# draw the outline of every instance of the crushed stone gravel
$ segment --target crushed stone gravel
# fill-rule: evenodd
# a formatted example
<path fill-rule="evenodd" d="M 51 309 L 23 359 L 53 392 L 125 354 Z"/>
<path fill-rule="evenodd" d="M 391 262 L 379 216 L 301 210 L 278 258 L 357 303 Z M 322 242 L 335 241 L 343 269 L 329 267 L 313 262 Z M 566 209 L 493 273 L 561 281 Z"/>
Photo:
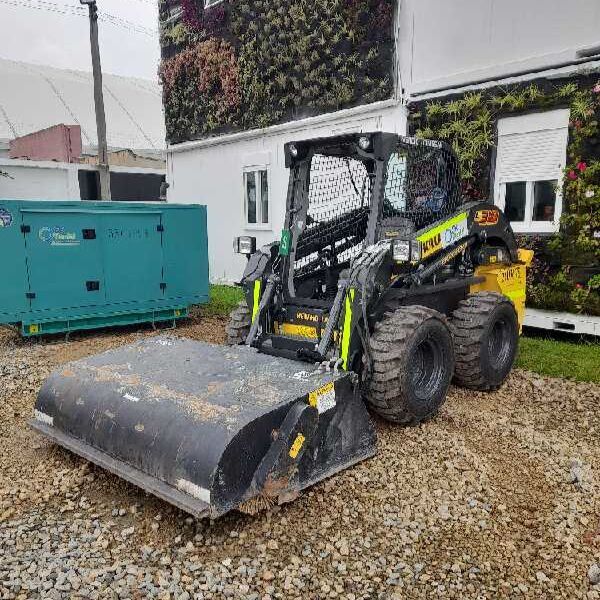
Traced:
<path fill-rule="evenodd" d="M 0 598 L 173 599 L 344 599 L 465 598 L 600 599 L 600 410 L 600 386 L 543 377 L 516 370 L 499 392 L 481 393 L 454 388 L 438 417 L 416 428 L 400 428 L 376 419 L 379 455 L 304 492 L 297 501 L 252 517 L 234 512 L 215 522 L 197 520 L 37 436 L 27 427 L 36 393 L 50 371 L 65 362 L 139 339 L 155 332 L 127 329 L 74 334 L 68 343 L 57 337 L 41 343 L 21 340 L 12 332 L 0 329 Z M 224 341 L 224 321 L 217 318 L 193 318 L 175 330 L 178 335 L 219 343 Z"/>

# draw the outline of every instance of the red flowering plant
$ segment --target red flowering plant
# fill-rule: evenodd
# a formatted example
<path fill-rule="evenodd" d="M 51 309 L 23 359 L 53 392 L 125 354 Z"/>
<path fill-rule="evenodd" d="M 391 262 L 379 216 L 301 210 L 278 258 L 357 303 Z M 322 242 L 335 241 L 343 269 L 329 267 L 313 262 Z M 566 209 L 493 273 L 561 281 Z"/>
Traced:
<path fill-rule="evenodd" d="M 211 38 L 179 53 L 172 58 L 163 61 L 160 72 L 165 102 L 165 116 L 167 128 L 175 136 L 187 137 L 196 136 L 210 132 L 231 124 L 238 118 L 241 99 L 239 80 L 239 65 L 233 48 L 227 41 Z"/>

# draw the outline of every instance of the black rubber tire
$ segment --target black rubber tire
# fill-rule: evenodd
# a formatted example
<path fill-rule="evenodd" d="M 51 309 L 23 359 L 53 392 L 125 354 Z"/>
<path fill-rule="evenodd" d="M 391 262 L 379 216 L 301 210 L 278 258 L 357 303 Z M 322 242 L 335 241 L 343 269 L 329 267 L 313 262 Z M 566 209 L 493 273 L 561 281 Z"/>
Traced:
<path fill-rule="evenodd" d="M 519 335 L 519 328 L 517 316 L 513 303 L 506 297 L 496 292 L 483 292 L 470 295 L 462 301 L 452 315 L 451 324 L 454 339 L 456 358 L 455 383 L 466 388 L 486 391 L 498 389 L 504 382 L 512 369 L 518 351 Z"/>
<path fill-rule="evenodd" d="M 246 301 L 241 301 L 235 309 L 230 314 L 230 319 L 226 327 L 227 341 L 227 345 L 239 345 L 244 344 L 249 332 L 251 324 L 251 313 Z"/>
<path fill-rule="evenodd" d="M 376 325 L 370 340 L 370 345 L 373 362 L 373 370 L 366 394 L 366 401 L 375 412 L 388 421 L 408 425 L 415 425 L 434 416 L 444 402 L 454 371 L 454 352 L 451 332 L 444 315 L 432 309 L 421 306 L 407 306 L 387 314 Z"/>

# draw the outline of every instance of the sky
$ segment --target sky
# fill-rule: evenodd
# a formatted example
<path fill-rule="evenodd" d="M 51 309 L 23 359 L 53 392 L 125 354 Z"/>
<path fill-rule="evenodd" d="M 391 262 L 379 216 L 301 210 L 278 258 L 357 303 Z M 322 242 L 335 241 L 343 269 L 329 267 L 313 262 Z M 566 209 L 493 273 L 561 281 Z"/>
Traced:
<path fill-rule="evenodd" d="M 0 58 L 49 65 L 53 67 L 91 71 L 91 65 L 87 9 L 79 11 L 79 0 L 0 0 Z M 157 72 L 160 55 L 157 27 L 158 20 L 157 13 L 158 0 L 98 0 L 99 11 L 115 17 L 122 22 L 120 27 L 106 20 L 99 22 L 99 34 L 102 66 L 103 72 L 146 79 L 157 80 Z M 130 25 L 123 26 L 122 20 L 128 21 L 143 29 L 144 33 L 134 31 Z M 63 13 L 81 12 L 83 16 Z"/>

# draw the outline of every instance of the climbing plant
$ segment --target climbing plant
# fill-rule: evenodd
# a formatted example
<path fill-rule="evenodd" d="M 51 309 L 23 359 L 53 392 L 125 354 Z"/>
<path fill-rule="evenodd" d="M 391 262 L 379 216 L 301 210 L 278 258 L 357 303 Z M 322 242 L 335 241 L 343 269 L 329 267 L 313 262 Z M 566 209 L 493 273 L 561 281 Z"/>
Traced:
<path fill-rule="evenodd" d="M 227 0 L 204 10 L 202 0 L 180 0 L 181 18 L 169 23 L 173 0 L 162 0 L 160 6 L 163 59 L 160 73 L 163 82 L 167 133 L 171 142 L 179 142 L 222 132 L 261 127 L 388 98 L 392 95 L 393 47 L 394 37 L 392 27 L 395 0 L 323 0 L 314 3 L 303 0 Z M 200 73 L 209 65 L 211 86 L 198 85 Z M 233 100 L 225 107 L 220 106 L 223 95 Z"/>
<path fill-rule="evenodd" d="M 487 198 L 490 193 L 492 151 L 497 143 L 497 122 L 500 117 L 532 111 L 563 107 L 570 108 L 569 139 L 567 151 L 567 166 L 563 180 L 563 214 L 559 233 L 549 238 L 531 237 L 521 240 L 524 245 L 534 248 L 538 255 L 528 285 L 530 306 L 600 315 L 600 262 L 600 143 L 598 138 L 600 115 L 600 83 L 596 74 L 568 80 L 540 81 L 534 83 L 497 87 L 438 100 L 413 103 L 410 108 L 411 129 L 416 136 L 446 140 L 457 154 L 461 166 L 464 196 L 475 199 Z"/>

